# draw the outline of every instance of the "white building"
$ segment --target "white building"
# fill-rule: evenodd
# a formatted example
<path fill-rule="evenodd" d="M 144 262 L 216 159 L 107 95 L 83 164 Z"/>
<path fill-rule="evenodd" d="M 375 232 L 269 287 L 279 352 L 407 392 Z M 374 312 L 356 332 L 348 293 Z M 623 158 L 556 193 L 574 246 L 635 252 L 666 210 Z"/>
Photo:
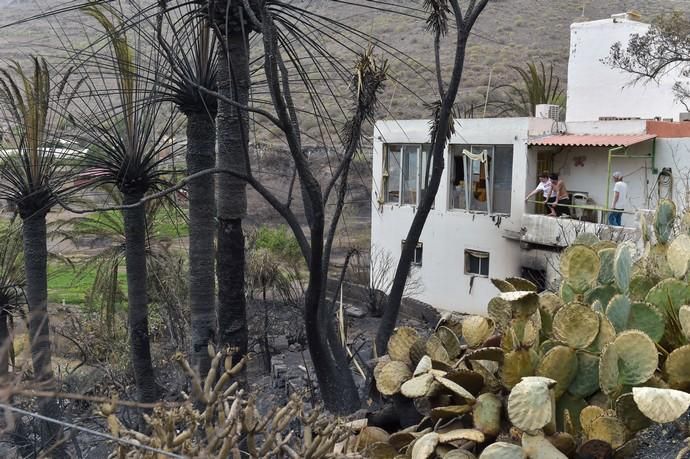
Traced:
<path fill-rule="evenodd" d="M 487 302 L 497 293 L 489 279 L 526 275 L 543 276 L 546 283 L 554 280 L 558 253 L 581 231 L 595 232 L 605 239 L 639 239 L 637 216 L 643 210 L 654 208 L 659 197 L 671 197 L 682 206 L 686 203 L 690 170 L 690 123 L 657 120 L 678 119 L 683 107 L 676 102 L 671 89 L 675 76 L 669 75 L 660 83 L 629 85 L 631 77 L 601 63 L 613 43 L 624 42 L 632 33 L 644 33 L 649 26 L 624 17 L 572 25 L 566 123 L 559 123 L 549 118 L 464 119 L 456 121 L 456 131 L 445 151 L 446 166 L 434 207 L 425 223 L 412 270 L 424 286 L 415 298 L 441 309 L 475 313 L 485 312 Z M 379 204 L 372 209 L 371 245 L 398 258 L 423 188 L 429 138 L 428 120 L 380 121 L 375 126 L 373 157 L 373 201 Z M 576 203 L 590 208 L 573 210 L 572 219 L 547 217 L 523 198 L 536 186 L 538 173 L 543 170 L 559 173 Z M 604 225 L 612 193 L 610 173 L 621 170 L 629 189 L 621 228 Z"/>

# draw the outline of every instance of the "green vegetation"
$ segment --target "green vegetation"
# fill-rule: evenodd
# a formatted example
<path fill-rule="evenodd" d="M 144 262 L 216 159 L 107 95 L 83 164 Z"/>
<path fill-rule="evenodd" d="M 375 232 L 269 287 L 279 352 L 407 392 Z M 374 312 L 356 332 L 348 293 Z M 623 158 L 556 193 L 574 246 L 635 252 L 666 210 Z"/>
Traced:
<path fill-rule="evenodd" d="M 302 256 L 299 246 L 292 232 L 284 225 L 280 225 L 275 227 L 263 226 L 259 227 L 254 237 L 254 247 L 259 250 L 266 250 L 279 259 L 286 262 L 299 262 Z"/>
<path fill-rule="evenodd" d="M 97 266 L 93 265 L 79 266 L 70 266 L 69 264 L 60 262 L 52 262 L 48 268 L 48 301 L 51 303 L 62 303 L 63 301 L 68 304 L 82 305 L 86 305 L 86 298 L 96 279 Z M 126 277 L 124 271 L 120 273 L 119 280 L 119 286 L 122 291 L 126 293 Z"/>

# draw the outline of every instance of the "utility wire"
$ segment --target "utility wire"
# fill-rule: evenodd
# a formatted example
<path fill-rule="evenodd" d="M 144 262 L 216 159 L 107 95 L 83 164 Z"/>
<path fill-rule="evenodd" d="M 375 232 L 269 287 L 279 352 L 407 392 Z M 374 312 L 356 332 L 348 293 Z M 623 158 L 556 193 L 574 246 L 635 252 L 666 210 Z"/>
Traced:
<path fill-rule="evenodd" d="M 183 456 L 178 454 L 138 443 L 133 441 L 121 438 L 118 438 L 109 434 L 59 420 L 28 411 L 2 403 L 0 403 L 0 408 L 6 409 L 23 415 L 27 415 L 35 418 L 87 433 L 104 438 L 108 439 L 115 442 L 157 453 L 170 457 L 178 459 L 187 459 L 187 456 Z"/>

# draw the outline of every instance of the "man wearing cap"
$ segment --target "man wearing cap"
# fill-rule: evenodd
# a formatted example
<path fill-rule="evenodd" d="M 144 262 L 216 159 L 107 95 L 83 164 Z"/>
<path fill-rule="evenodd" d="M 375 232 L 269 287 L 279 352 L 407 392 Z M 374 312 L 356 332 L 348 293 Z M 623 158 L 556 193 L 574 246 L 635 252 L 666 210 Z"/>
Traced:
<path fill-rule="evenodd" d="M 612 176 L 614 181 L 614 188 L 613 201 L 611 207 L 613 211 L 609 213 L 608 220 L 608 224 L 612 226 L 621 226 L 621 219 L 624 203 L 627 196 L 627 185 L 623 180 L 623 175 L 619 172 L 614 172 Z"/>

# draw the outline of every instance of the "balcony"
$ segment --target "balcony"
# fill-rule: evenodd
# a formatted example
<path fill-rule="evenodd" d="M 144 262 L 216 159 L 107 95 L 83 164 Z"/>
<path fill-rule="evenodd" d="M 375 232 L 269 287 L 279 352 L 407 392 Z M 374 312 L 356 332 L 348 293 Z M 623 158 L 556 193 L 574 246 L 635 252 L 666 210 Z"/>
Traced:
<path fill-rule="evenodd" d="M 569 245 L 576 239 L 577 235 L 585 232 L 595 234 L 602 240 L 611 240 L 616 242 L 627 241 L 638 243 L 641 239 L 641 232 L 639 227 L 617 227 L 599 223 L 594 223 L 571 218 L 561 217 L 557 218 L 544 215 L 530 214 L 524 214 L 521 219 L 521 232 L 519 239 L 521 243 L 526 244 L 556 248 L 563 248 Z"/>

